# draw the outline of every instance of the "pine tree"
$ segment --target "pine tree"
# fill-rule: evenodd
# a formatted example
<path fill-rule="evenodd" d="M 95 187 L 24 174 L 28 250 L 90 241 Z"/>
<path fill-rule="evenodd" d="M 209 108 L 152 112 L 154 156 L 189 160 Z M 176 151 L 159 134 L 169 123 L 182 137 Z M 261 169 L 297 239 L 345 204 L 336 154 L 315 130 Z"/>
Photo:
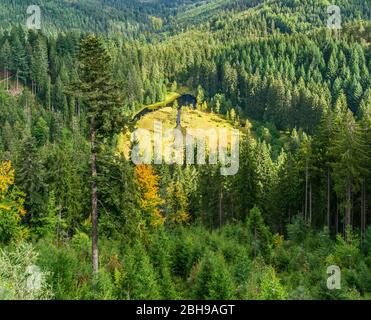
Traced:
<path fill-rule="evenodd" d="M 169 225 L 173 227 L 178 225 L 184 223 L 188 222 L 190 218 L 188 211 L 188 197 L 184 183 L 180 180 L 182 179 L 180 172 L 181 168 L 177 168 L 177 174 L 175 174 L 172 181 L 168 184 L 167 191 L 166 204 L 170 207 L 170 211 L 167 217 L 167 221 Z"/>
<path fill-rule="evenodd" d="M 7 91 L 9 88 L 9 78 L 8 80 L 9 75 L 9 71 L 12 67 L 12 52 L 11 47 L 8 40 L 6 38 L 5 42 L 1 48 L 0 55 L 0 59 L 2 67 L 4 71 L 4 75 L 5 77 L 4 82 L 4 86 Z"/>
<path fill-rule="evenodd" d="M 11 44 L 12 50 L 12 66 L 13 70 L 15 73 L 17 84 L 17 91 L 19 88 L 19 81 L 20 79 L 24 81 L 26 80 L 29 71 L 28 68 L 26 53 L 25 47 L 16 31 L 12 32 Z"/>
<path fill-rule="evenodd" d="M 309 225 L 311 225 L 312 219 L 312 193 L 311 191 L 312 181 L 311 177 L 313 165 L 312 144 L 312 139 L 305 134 L 304 133 L 301 143 L 298 153 L 299 153 L 299 167 L 302 174 L 302 180 L 304 180 L 304 211 L 303 213 L 305 222 Z"/>
<path fill-rule="evenodd" d="M 20 153 L 16 163 L 16 182 L 19 187 L 26 195 L 25 207 L 29 214 L 29 222 L 32 224 L 37 221 L 38 216 L 45 208 L 45 195 L 46 185 L 44 179 L 44 174 L 41 160 L 36 146 L 37 144 L 35 138 L 28 134 L 27 134 L 22 143 Z"/>
<path fill-rule="evenodd" d="M 265 224 L 261 212 L 259 208 L 255 206 L 254 208 L 249 211 L 247 222 L 247 227 L 251 241 L 251 245 L 253 257 L 255 258 L 259 255 L 257 254 L 261 254 L 266 257 L 269 252 L 270 248 L 269 247 L 271 239 L 271 234 L 268 227 Z"/>
<path fill-rule="evenodd" d="M 160 299 L 161 297 L 159 293 L 159 286 L 157 282 L 157 275 L 150 260 L 150 258 L 142 244 L 138 242 L 126 251 L 123 263 L 124 263 L 124 268 L 119 281 L 121 289 L 118 296 L 123 299 Z"/>
<path fill-rule="evenodd" d="M 291 223 L 293 216 L 297 213 L 300 196 L 299 169 L 298 171 L 296 160 L 290 151 L 285 153 L 283 149 L 277 161 L 278 170 L 277 175 L 278 178 L 274 185 L 273 196 L 272 202 L 275 204 L 273 208 L 273 214 L 269 221 L 270 225 L 275 226 L 281 234 L 284 232 L 283 228 L 287 223 Z"/>
<path fill-rule="evenodd" d="M 359 186 L 360 178 L 363 171 L 362 164 L 365 158 L 364 143 L 361 129 L 359 123 L 356 122 L 351 111 L 339 106 L 338 109 L 342 113 L 338 115 L 338 119 L 336 126 L 333 144 L 330 151 L 335 155 L 335 160 L 332 164 L 335 185 L 335 189 L 340 199 L 343 199 L 345 213 L 344 218 L 344 226 L 347 227 L 352 225 L 352 194 L 356 191 Z"/>
<path fill-rule="evenodd" d="M 234 288 L 234 284 L 233 279 L 227 267 L 224 259 L 222 255 L 209 252 L 200 262 L 199 271 L 196 277 L 196 282 L 194 288 L 194 297 L 197 299 L 205 299 L 214 300 L 218 299 L 225 300 L 231 299 L 235 296 L 233 288 Z"/>
<path fill-rule="evenodd" d="M 42 38 L 38 38 L 32 52 L 30 68 L 30 75 L 32 82 L 32 88 L 34 94 L 40 93 L 40 97 L 46 99 L 46 96 L 48 84 L 48 54 L 47 50 L 46 45 Z"/>
<path fill-rule="evenodd" d="M 365 96 L 360 106 L 360 110 L 359 110 L 361 122 L 360 122 L 363 133 L 363 139 L 365 143 L 364 148 L 365 154 L 364 161 L 365 161 L 362 165 L 364 169 L 364 173 L 361 182 L 361 239 L 364 243 L 366 232 L 367 222 L 368 200 L 368 196 L 369 190 L 368 186 L 371 179 L 371 172 L 370 168 L 371 156 L 371 91 L 370 89 L 366 91 Z"/>
<path fill-rule="evenodd" d="M 333 154 L 330 149 L 331 144 L 332 144 L 335 132 L 334 114 L 328 106 L 324 110 L 320 123 L 318 127 L 317 134 L 313 142 L 313 153 L 315 158 L 314 161 L 315 161 L 314 165 L 321 173 L 326 186 L 326 212 L 327 210 L 326 219 L 326 223 L 329 230 L 331 229 L 331 212 L 333 208 L 331 200 L 332 200 L 332 169 L 331 164 L 334 160 Z"/>
<path fill-rule="evenodd" d="M 112 78 L 112 61 L 103 41 L 97 36 L 90 34 L 81 41 L 80 48 L 79 57 L 81 76 L 81 82 L 77 84 L 77 91 L 81 93 L 82 97 L 87 113 L 87 120 L 89 127 L 89 138 L 91 146 L 91 171 L 92 183 L 91 190 L 92 212 L 92 248 L 93 270 L 94 275 L 98 273 L 98 190 L 97 181 L 97 154 L 99 150 L 99 143 L 105 138 L 109 138 L 121 129 L 120 124 L 122 124 L 120 91 Z"/>

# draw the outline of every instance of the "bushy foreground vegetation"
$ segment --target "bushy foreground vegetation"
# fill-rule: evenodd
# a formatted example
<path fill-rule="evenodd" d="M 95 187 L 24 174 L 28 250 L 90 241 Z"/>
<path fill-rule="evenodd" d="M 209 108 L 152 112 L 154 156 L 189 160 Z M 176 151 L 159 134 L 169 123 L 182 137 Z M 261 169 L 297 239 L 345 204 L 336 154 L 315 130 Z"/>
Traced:
<path fill-rule="evenodd" d="M 288 226 L 288 235 L 286 239 L 278 235 L 272 235 L 259 219 L 253 219 L 260 214 L 256 209 L 251 218 L 243 223 L 224 226 L 221 230 L 210 232 L 203 227 L 195 226 L 187 228 L 180 227 L 171 231 L 159 230 L 151 235 L 144 241 L 134 241 L 129 244 L 125 241 L 109 239 L 102 239 L 100 244 L 101 264 L 98 284 L 93 281 L 91 275 L 91 243 L 89 234 L 77 233 L 70 242 L 57 242 L 52 239 L 44 239 L 32 245 L 14 244 L 2 249 L 0 257 L 1 272 L 0 282 L 11 291 L 1 291 L 1 298 L 27 299 L 31 298 L 80 299 L 277 299 L 367 299 L 371 290 L 371 228 L 367 233 L 367 241 L 361 250 L 357 238 L 350 232 L 346 241 L 340 236 L 335 240 L 331 239 L 326 231 L 315 233 L 306 228 L 302 218 L 297 218 L 294 223 Z M 29 263 L 38 265 L 45 274 L 45 282 L 40 292 L 27 294 L 27 287 L 21 272 Z M 326 284 L 329 276 L 326 272 L 328 266 L 337 264 L 342 270 L 341 290 L 328 290 Z M 256 227 L 259 231 L 258 236 L 253 236 Z"/>

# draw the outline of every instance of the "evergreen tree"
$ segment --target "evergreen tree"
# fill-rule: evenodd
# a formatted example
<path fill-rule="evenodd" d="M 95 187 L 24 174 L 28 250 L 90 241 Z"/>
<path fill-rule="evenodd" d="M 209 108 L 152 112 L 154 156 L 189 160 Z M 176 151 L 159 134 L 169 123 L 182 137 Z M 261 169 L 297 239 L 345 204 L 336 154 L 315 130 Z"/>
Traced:
<path fill-rule="evenodd" d="M 37 150 L 35 138 L 28 134 L 27 134 L 22 143 L 20 153 L 16 163 L 16 177 L 15 175 L 16 182 L 19 187 L 26 195 L 25 209 L 29 212 L 28 221 L 32 224 L 37 221 L 38 216 L 42 213 L 45 208 L 45 197 L 46 185 L 44 179 L 44 174 L 41 160 Z"/>
<path fill-rule="evenodd" d="M 209 252 L 202 260 L 201 260 L 198 273 L 196 277 L 194 289 L 194 295 L 196 299 L 200 299 L 213 300 L 218 299 L 227 300 L 232 299 L 235 295 L 233 288 L 234 286 L 233 279 L 229 273 L 228 269 L 225 264 L 224 258 L 219 254 Z"/>
<path fill-rule="evenodd" d="M 252 255 L 255 259 L 259 254 L 261 254 L 266 257 L 269 253 L 270 247 L 271 235 L 269 229 L 265 224 L 261 213 L 259 208 L 255 207 L 249 211 L 247 222 L 247 227 L 251 240 Z"/>
<path fill-rule="evenodd" d="M 102 40 L 98 37 L 92 34 L 87 36 L 81 41 L 79 57 L 81 72 L 81 81 L 77 87 L 80 92 L 87 111 L 87 120 L 89 127 L 89 138 L 91 145 L 91 169 L 92 185 L 91 189 L 92 211 L 92 248 L 93 270 L 94 275 L 98 273 L 98 189 L 96 180 L 97 176 L 97 155 L 99 148 L 99 143 L 105 138 L 109 138 L 120 128 L 119 126 L 122 121 L 120 106 L 121 106 L 120 94 L 117 86 L 112 79 L 112 65 L 111 58 Z"/>

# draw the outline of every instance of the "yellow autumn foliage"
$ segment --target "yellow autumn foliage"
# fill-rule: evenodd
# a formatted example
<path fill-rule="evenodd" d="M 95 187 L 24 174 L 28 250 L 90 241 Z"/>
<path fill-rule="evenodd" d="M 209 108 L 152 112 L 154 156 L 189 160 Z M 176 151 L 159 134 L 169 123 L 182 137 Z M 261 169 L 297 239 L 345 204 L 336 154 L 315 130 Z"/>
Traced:
<path fill-rule="evenodd" d="M 28 230 L 20 226 L 21 219 L 26 213 L 24 206 L 25 199 L 24 194 L 17 189 L 14 185 L 14 175 L 15 173 L 11 161 L 3 161 L 0 165 L 0 241 L 6 242 L 13 238 L 20 239 L 25 239 L 28 235 Z"/>
<path fill-rule="evenodd" d="M 5 161 L 1 163 L 0 168 L 0 199 L 3 198 L 8 191 L 9 187 L 13 185 L 14 183 L 14 168 L 13 170 L 11 161 Z"/>
<path fill-rule="evenodd" d="M 149 215 L 150 223 L 152 227 L 159 227 L 165 223 L 165 219 L 159 207 L 164 203 L 159 194 L 159 186 L 158 177 L 155 173 L 152 166 L 148 165 L 138 165 L 135 169 L 136 180 L 138 184 L 141 195 L 140 206 L 143 212 Z"/>

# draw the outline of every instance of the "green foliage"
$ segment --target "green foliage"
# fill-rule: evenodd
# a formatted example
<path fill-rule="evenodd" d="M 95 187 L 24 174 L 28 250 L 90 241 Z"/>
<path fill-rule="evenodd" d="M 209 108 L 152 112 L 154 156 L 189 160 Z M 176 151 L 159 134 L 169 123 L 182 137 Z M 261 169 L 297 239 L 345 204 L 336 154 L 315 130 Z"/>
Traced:
<path fill-rule="evenodd" d="M 275 270 L 271 266 L 267 266 L 262 262 L 258 259 L 253 265 L 253 267 L 250 273 L 250 276 L 245 286 L 246 286 L 244 290 L 246 295 L 244 298 L 246 299 L 261 300 L 282 300 L 287 299 L 287 292 L 280 282 L 279 278 L 277 276 Z"/>
<path fill-rule="evenodd" d="M 371 227 L 370 225 L 367 229 L 365 237 L 364 248 L 368 255 L 371 256 Z"/>
<path fill-rule="evenodd" d="M 38 255 L 32 245 L 21 242 L 18 243 L 4 250 L 0 248 L 0 300 L 47 300 L 53 298 L 53 292 L 49 284 L 46 280 L 50 274 L 41 270 L 37 265 L 37 261 Z"/>
<path fill-rule="evenodd" d="M 205 255 L 198 264 L 194 267 L 198 269 L 194 281 L 194 295 L 196 299 L 223 300 L 233 299 L 235 296 L 233 279 L 229 272 L 225 262 L 223 256 L 219 254 L 210 252 Z"/>
<path fill-rule="evenodd" d="M 29 217 L 33 223 L 45 208 L 45 191 L 44 174 L 41 160 L 38 151 L 35 138 L 31 135 L 27 135 L 22 142 L 20 153 L 15 166 L 16 175 L 15 178 L 19 187 L 26 195 L 26 200 L 25 205 L 26 209 L 29 213 Z"/>
<path fill-rule="evenodd" d="M 254 258 L 261 254 L 265 256 L 268 256 L 270 252 L 271 236 L 269 229 L 265 224 L 261 213 L 258 207 L 254 207 L 249 213 L 247 221 L 247 226 L 248 232 L 250 239 L 252 254 Z"/>
<path fill-rule="evenodd" d="M 99 1 L 35 0 L 42 10 L 42 31 L 26 30 L 22 27 L 26 18 L 26 1 L 3 0 L 0 6 L 0 200 L 0 299 L 250 299 L 365 299 L 371 293 L 371 232 L 369 221 L 371 139 L 370 78 L 370 12 L 367 1 L 341 1 L 343 30 L 336 34 L 326 29 L 326 0 L 313 7 L 313 1 L 241 1 L 219 0 Z M 118 140 L 137 125 L 133 119 L 150 109 L 160 108 L 184 92 L 196 96 L 198 112 L 215 113 L 241 130 L 239 172 L 230 177 L 220 175 L 220 165 L 190 166 L 155 166 L 149 170 L 133 166 L 117 149 Z M 91 184 L 99 186 L 95 199 L 99 207 L 99 269 L 97 277 L 92 277 L 91 231 L 97 244 L 98 211 L 91 220 Z M 43 269 L 41 291 L 28 291 L 25 270 L 30 263 Z M 339 265 L 342 275 L 341 290 L 329 290 L 326 286 L 328 265 Z M 96 164 L 97 174 L 90 172 L 92 164 Z M 20 241 L 27 238 L 35 247 Z M 16 171 L 9 170 L 12 162 Z M 153 221 L 156 227 L 147 227 Z"/>
<path fill-rule="evenodd" d="M 289 239 L 294 241 L 298 243 L 302 242 L 306 238 L 307 232 L 307 228 L 304 221 L 303 216 L 299 214 L 294 217 L 293 222 L 293 223 L 287 226 L 287 231 Z"/>
<path fill-rule="evenodd" d="M 75 250 L 73 246 L 67 245 L 57 246 L 44 240 L 38 243 L 37 247 L 40 254 L 39 261 L 40 266 L 51 272 L 51 276 L 47 279 L 53 288 L 56 300 L 65 299 L 83 299 L 91 289 L 90 283 L 91 271 L 89 251 L 83 250 Z M 85 242 L 89 242 L 88 236 L 86 237 Z"/>
<path fill-rule="evenodd" d="M 161 298 L 160 293 L 159 286 L 157 282 L 157 275 L 151 262 L 149 257 L 142 244 L 136 243 L 130 248 L 128 248 L 123 260 L 123 272 L 120 281 L 122 287 L 120 295 L 122 298 L 129 299 L 146 300 L 144 299 L 155 300 Z"/>
<path fill-rule="evenodd" d="M 66 229 L 66 224 L 61 218 L 60 214 L 62 209 L 61 207 L 57 206 L 56 202 L 56 198 L 53 190 L 50 194 L 47 208 L 45 216 L 38 218 L 38 226 L 37 233 L 39 237 L 44 238 L 42 237 L 49 238 L 54 238 L 56 234 L 59 236 L 60 230 Z"/>
<path fill-rule="evenodd" d="M 121 95 L 118 86 L 112 79 L 112 57 L 110 56 L 103 40 L 95 35 L 90 34 L 81 41 L 79 53 L 79 57 L 81 78 L 81 82 L 76 83 L 77 87 L 73 89 L 78 91 L 74 94 L 82 93 L 82 98 L 87 108 L 87 121 L 91 127 L 90 130 L 95 131 L 99 138 L 108 137 L 113 134 L 121 131 L 120 125 L 122 125 L 121 106 Z"/>

